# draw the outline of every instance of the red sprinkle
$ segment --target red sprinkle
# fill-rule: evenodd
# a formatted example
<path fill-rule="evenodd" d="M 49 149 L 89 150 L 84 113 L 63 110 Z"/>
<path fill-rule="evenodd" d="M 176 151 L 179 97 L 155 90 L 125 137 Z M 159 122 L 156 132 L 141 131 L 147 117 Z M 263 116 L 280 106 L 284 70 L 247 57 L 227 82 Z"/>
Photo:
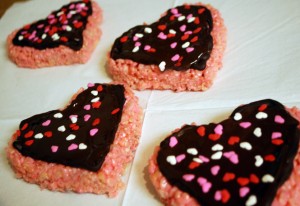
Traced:
<path fill-rule="evenodd" d="M 201 163 L 195 162 L 194 161 L 189 164 L 189 169 L 193 169 L 201 165 L 199 164 Z"/>
<path fill-rule="evenodd" d="M 272 162 L 276 159 L 274 155 L 270 154 L 271 155 L 266 155 L 264 158 L 265 161 L 269 161 Z"/>
<path fill-rule="evenodd" d="M 233 180 L 235 178 L 235 174 L 233 173 L 225 173 L 223 177 L 223 181 L 226 182 Z"/>
<path fill-rule="evenodd" d="M 255 174 L 251 174 L 250 177 L 250 182 L 255 183 L 253 184 L 258 184 L 260 180 L 259 179 Z"/>
<path fill-rule="evenodd" d="M 280 145 L 283 144 L 284 141 L 281 139 L 273 139 L 272 142 L 272 144 L 276 145 Z"/>
<path fill-rule="evenodd" d="M 194 35 L 195 34 L 199 33 L 202 29 L 201 27 L 198 28 L 193 31 Z"/>
<path fill-rule="evenodd" d="M 101 106 L 101 102 L 97 101 L 99 102 L 94 102 L 92 105 L 93 108 L 97 109 Z"/>
<path fill-rule="evenodd" d="M 224 202 L 224 204 L 228 202 L 230 198 L 230 193 L 228 192 L 229 191 L 225 189 L 221 191 L 222 200 L 221 198 L 222 202 L 223 204 Z"/>
<path fill-rule="evenodd" d="M 202 14 L 205 10 L 204 8 L 200 8 L 199 10 L 198 8 L 198 14 Z"/>
<path fill-rule="evenodd" d="M 28 127 L 28 123 L 25 123 L 22 127 L 21 129 L 22 131 L 26 129 Z"/>
<path fill-rule="evenodd" d="M 34 140 L 29 140 L 25 142 L 25 145 L 30 146 L 33 144 Z"/>
<path fill-rule="evenodd" d="M 216 134 L 209 134 L 208 138 L 214 141 L 217 141 L 221 136 L 222 135 Z"/>
<path fill-rule="evenodd" d="M 166 25 L 162 24 L 164 25 L 158 25 L 158 29 L 162 31 L 164 31 L 166 29 Z"/>
<path fill-rule="evenodd" d="M 228 141 L 229 146 L 230 145 L 233 145 L 237 143 L 239 143 L 240 139 L 238 136 L 231 136 Z"/>
<path fill-rule="evenodd" d="M 111 113 L 113 115 L 119 112 L 120 110 L 120 108 L 118 108 L 114 109 Z"/>
<path fill-rule="evenodd" d="M 195 24 L 199 24 L 200 22 L 200 20 L 197 16 L 194 21 Z"/>
<path fill-rule="evenodd" d="M 52 137 L 52 132 L 50 131 L 48 131 L 44 133 L 44 137 L 45 136 L 49 138 Z"/>
<path fill-rule="evenodd" d="M 74 22 L 74 27 L 78 29 L 78 28 L 82 27 L 83 23 L 81 22 L 76 22 L 75 24 Z"/>
<path fill-rule="evenodd" d="M 61 37 L 60 40 L 64 42 L 67 42 L 68 40 L 68 38 L 66 37 Z"/>
<path fill-rule="evenodd" d="M 189 37 L 189 35 L 188 34 L 184 34 L 181 38 L 182 41 L 183 39 L 183 41 L 188 39 Z"/>
<path fill-rule="evenodd" d="M 195 42 L 198 41 L 198 36 L 196 36 L 192 38 L 191 41 L 191 42 Z"/>
<path fill-rule="evenodd" d="M 205 127 L 204 126 L 200 126 L 199 128 L 198 126 L 197 132 L 202 138 L 205 134 Z"/>
<path fill-rule="evenodd" d="M 263 104 L 257 109 L 260 111 L 264 111 L 267 107 L 269 105 L 265 104 Z"/>
<path fill-rule="evenodd" d="M 237 177 L 237 182 L 242 186 L 244 186 L 248 184 L 249 183 L 249 179 L 248 178 L 240 177 L 238 179 Z"/>
<path fill-rule="evenodd" d="M 25 138 L 29 138 L 33 136 L 32 135 L 35 133 L 31 130 L 24 135 Z"/>
<path fill-rule="evenodd" d="M 100 92 L 103 90 L 102 84 L 101 86 L 100 84 L 97 88 L 97 91 Z"/>
<path fill-rule="evenodd" d="M 120 40 L 120 42 L 124 43 L 125 42 L 128 40 L 128 36 L 123 36 Z"/>
<path fill-rule="evenodd" d="M 97 125 L 100 123 L 100 119 L 98 118 L 97 118 L 93 121 L 92 126 L 96 126 Z"/>

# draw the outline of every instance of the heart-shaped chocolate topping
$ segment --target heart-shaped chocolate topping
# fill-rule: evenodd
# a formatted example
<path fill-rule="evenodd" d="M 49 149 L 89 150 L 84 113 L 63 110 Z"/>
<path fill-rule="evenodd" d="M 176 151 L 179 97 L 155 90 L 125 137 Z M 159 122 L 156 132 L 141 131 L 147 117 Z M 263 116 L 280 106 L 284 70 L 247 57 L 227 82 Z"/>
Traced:
<path fill-rule="evenodd" d="M 13 40 L 13 44 L 17 46 L 26 46 L 35 48 L 40 50 L 48 48 L 54 48 L 59 46 L 64 45 L 74 50 L 81 50 L 83 43 L 83 32 L 86 26 L 88 17 L 92 14 L 92 3 L 88 0 L 84 0 L 82 1 L 76 1 L 64 6 L 60 9 L 51 13 L 47 18 L 25 26 L 19 30 Z"/>
<path fill-rule="evenodd" d="M 299 122 L 290 115 L 281 104 L 273 100 L 263 100 L 241 106 L 234 110 L 229 118 L 217 124 L 211 123 L 207 125 L 195 126 L 187 125 L 167 138 L 160 144 L 160 148 L 157 159 L 158 165 L 161 172 L 171 184 L 188 193 L 198 201 L 200 205 L 208 206 L 229 205 L 264 206 L 271 205 L 278 189 L 288 178 L 293 168 L 293 160 L 298 149 L 300 133 L 298 128 Z"/>
<path fill-rule="evenodd" d="M 33 116 L 22 121 L 19 128 L 18 136 L 13 145 L 22 155 L 31 157 L 38 160 L 42 160 L 48 162 L 52 162 L 74 167 L 82 168 L 93 171 L 98 171 L 110 149 L 110 146 L 113 142 L 122 114 L 123 106 L 125 102 L 124 89 L 123 85 L 95 84 L 89 84 L 89 87 L 78 95 L 64 110 L 55 110 Z"/>
<path fill-rule="evenodd" d="M 123 34 L 115 41 L 110 54 L 112 59 L 129 59 L 142 64 L 151 64 L 158 65 L 161 71 L 166 69 L 185 70 L 192 68 L 198 70 L 203 70 L 206 66 L 206 62 L 209 58 L 213 46 L 213 42 L 211 34 L 213 23 L 211 13 L 206 7 L 194 5 L 184 5 L 168 10 L 165 15 L 156 22 L 150 25 L 140 25 L 133 28 Z"/>

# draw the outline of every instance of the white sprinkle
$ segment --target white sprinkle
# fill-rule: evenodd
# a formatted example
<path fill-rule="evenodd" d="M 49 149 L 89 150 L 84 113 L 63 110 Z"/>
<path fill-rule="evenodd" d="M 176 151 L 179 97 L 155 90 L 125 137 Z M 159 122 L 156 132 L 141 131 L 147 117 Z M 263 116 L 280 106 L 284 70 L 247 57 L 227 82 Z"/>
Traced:
<path fill-rule="evenodd" d="M 87 147 L 87 145 L 83 143 L 80 143 L 79 145 L 79 149 L 82 150 L 86 149 Z"/>
<path fill-rule="evenodd" d="M 65 27 L 66 31 L 71 31 L 72 29 L 72 27 L 68 25 Z"/>
<path fill-rule="evenodd" d="M 70 119 L 72 123 L 76 123 L 78 119 L 77 118 L 76 116 L 71 116 Z"/>
<path fill-rule="evenodd" d="M 247 142 L 241 142 L 240 145 L 240 147 L 247 150 L 251 150 L 252 148 L 251 144 Z"/>
<path fill-rule="evenodd" d="M 138 46 L 134 47 L 135 48 L 131 51 L 135 53 L 136 52 L 139 50 L 139 47 Z"/>
<path fill-rule="evenodd" d="M 259 119 L 264 119 L 268 117 L 267 113 L 262 112 L 258 112 L 256 115 L 256 118 Z"/>
<path fill-rule="evenodd" d="M 180 16 L 179 18 L 178 16 L 178 21 L 183 21 L 185 18 L 185 16 Z"/>
<path fill-rule="evenodd" d="M 165 70 L 166 62 L 164 61 L 162 61 L 159 65 L 160 70 L 163 71 Z"/>
<path fill-rule="evenodd" d="M 246 202 L 246 206 L 252 206 L 256 204 L 257 203 L 257 199 L 255 195 L 251 195 Z"/>
<path fill-rule="evenodd" d="M 24 38 L 21 34 L 18 38 L 19 41 L 23 40 L 23 38 Z"/>
<path fill-rule="evenodd" d="M 172 165 L 174 165 L 178 162 L 176 162 L 176 157 L 172 155 L 173 156 L 168 156 L 166 160 L 168 162 Z"/>
<path fill-rule="evenodd" d="M 262 133 L 261 128 L 258 127 L 254 129 L 256 130 L 253 131 L 253 134 L 257 137 L 261 137 Z"/>
<path fill-rule="evenodd" d="M 212 151 L 219 151 L 223 150 L 223 146 L 219 144 L 217 144 L 212 147 Z"/>
<path fill-rule="evenodd" d="M 58 131 L 63 132 L 66 130 L 65 126 L 61 125 L 63 126 L 58 127 Z"/>
<path fill-rule="evenodd" d="M 269 174 L 267 174 L 262 177 L 262 182 L 266 183 L 270 183 L 274 182 L 274 177 Z"/>
<path fill-rule="evenodd" d="M 90 92 L 92 93 L 91 94 L 95 96 L 99 95 L 98 94 L 98 91 L 94 90 Z"/>
<path fill-rule="evenodd" d="M 142 38 L 143 36 L 144 35 L 140 33 L 136 33 L 135 36 L 139 38 Z"/>
<path fill-rule="evenodd" d="M 170 28 L 169 33 L 174 34 L 176 34 L 176 31 L 172 29 L 171 30 Z"/>
<path fill-rule="evenodd" d="M 182 48 L 187 48 L 190 44 L 190 42 L 185 42 L 182 46 Z"/>
<path fill-rule="evenodd" d="M 145 33 L 152 33 L 152 29 L 149 27 L 147 27 L 144 29 Z"/>
<path fill-rule="evenodd" d="M 44 33 L 41 37 L 43 39 L 45 39 L 47 36 L 48 35 Z"/>
<path fill-rule="evenodd" d="M 59 40 L 60 36 L 56 33 L 52 35 L 52 38 L 54 41 Z"/>
<path fill-rule="evenodd" d="M 256 159 L 255 164 L 256 167 L 260 167 L 263 163 L 263 159 L 260 155 L 256 155 L 255 158 Z"/>
<path fill-rule="evenodd" d="M 43 138 L 43 134 L 41 133 L 39 133 L 34 136 L 36 139 L 40 139 Z"/>
<path fill-rule="evenodd" d="M 81 7 L 85 7 L 87 5 L 85 3 L 81 3 L 80 6 Z"/>
<path fill-rule="evenodd" d="M 65 12 L 61 11 L 57 13 L 57 16 L 60 16 Z"/>
<path fill-rule="evenodd" d="M 97 102 L 100 100 L 100 97 L 97 97 L 91 100 L 92 103 Z"/>
<path fill-rule="evenodd" d="M 197 149 L 193 148 L 189 148 L 188 150 L 187 148 L 187 153 L 194 155 L 197 155 L 198 153 Z"/>
<path fill-rule="evenodd" d="M 242 117 L 241 113 L 235 113 L 234 118 L 234 120 L 238 121 L 242 119 Z"/>
<path fill-rule="evenodd" d="M 194 22 L 195 18 L 196 17 L 192 17 L 190 18 L 189 18 L 187 22 L 189 23 Z"/>
<path fill-rule="evenodd" d="M 72 15 L 78 13 L 76 11 L 72 10 L 68 13 Z"/>
<path fill-rule="evenodd" d="M 66 139 L 68 141 L 75 139 L 77 137 L 73 134 L 71 134 L 67 136 Z"/>
<path fill-rule="evenodd" d="M 60 113 L 57 113 L 53 116 L 56 118 L 62 118 L 64 116 Z"/>
<path fill-rule="evenodd" d="M 215 153 L 211 156 L 211 159 L 216 160 L 221 159 L 223 153 L 220 151 L 219 151 Z"/>
<path fill-rule="evenodd" d="M 199 163 L 203 163 L 203 161 L 199 158 L 193 158 L 193 161 Z"/>

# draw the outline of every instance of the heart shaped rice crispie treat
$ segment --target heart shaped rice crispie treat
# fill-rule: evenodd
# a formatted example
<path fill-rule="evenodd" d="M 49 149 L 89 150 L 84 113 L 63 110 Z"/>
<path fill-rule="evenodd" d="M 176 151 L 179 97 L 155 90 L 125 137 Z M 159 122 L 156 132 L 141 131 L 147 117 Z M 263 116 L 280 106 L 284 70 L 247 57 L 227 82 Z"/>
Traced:
<path fill-rule="evenodd" d="M 194 91 L 202 91 L 208 89 L 212 84 L 217 72 L 221 67 L 222 63 L 222 59 L 226 44 L 226 30 L 220 13 L 210 5 L 197 4 L 179 6 L 166 11 L 158 21 L 148 25 L 140 25 L 132 28 L 116 39 L 112 47 L 108 64 L 108 69 L 114 80 L 130 85 L 132 88 L 140 90 L 149 89 L 170 89 L 176 91 L 183 91 L 187 90 Z"/>
<path fill-rule="evenodd" d="M 22 28 L 13 32 L 8 36 L 7 43 L 8 54 L 12 61 L 13 61 L 20 67 L 36 68 L 63 65 L 68 65 L 78 63 L 85 63 L 89 59 L 99 40 L 101 35 L 101 32 L 99 26 L 102 20 L 102 11 L 96 2 L 87 0 L 81 1 L 74 1 L 51 13 L 44 19 L 39 20 L 31 24 L 26 25 Z"/>
<path fill-rule="evenodd" d="M 218 123 L 211 123 L 207 125 L 186 125 L 174 132 L 161 143 L 150 160 L 149 169 L 150 177 L 154 186 L 166 205 L 193 205 L 218 206 L 235 205 L 258 206 L 281 205 L 279 206 L 297 205 L 295 201 L 299 198 L 299 186 L 295 179 L 299 179 L 299 163 L 300 157 L 298 153 L 300 133 L 299 126 L 300 112 L 297 108 L 287 109 L 275 100 L 262 100 L 238 107 L 233 112 L 229 118 Z"/>
<path fill-rule="evenodd" d="M 121 178 L 126 166 L 132 160 L 136 149 L 141 131 L 141 119 L 142 111 L 138 105 L 137 99 L 130 90 L 122 85 L 98 84 L 89 84 L 88 88 L 77 95 L 66 108 L 59 110 L 55 110 L 33 116 L 20 122 L 19 130 L 14 134 L 7 150 L 8 158 L 14 170 L 18 176 L 31 183 L 35 183 L 44 188 L 61 191 L 72 191 L 80 193 L 87 192 L 100 194 L 101 193 L 106 193 L 110 196 L 115 196 L 120 188 L 124 187 Z"/>

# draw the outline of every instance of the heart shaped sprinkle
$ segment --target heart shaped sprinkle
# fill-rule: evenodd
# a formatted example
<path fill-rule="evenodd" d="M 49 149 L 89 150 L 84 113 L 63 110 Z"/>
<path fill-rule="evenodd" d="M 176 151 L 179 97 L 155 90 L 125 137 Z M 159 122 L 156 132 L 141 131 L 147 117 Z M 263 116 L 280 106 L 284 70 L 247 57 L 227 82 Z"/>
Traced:
<path fill-rule="evenodd" d="M 86 26 L 88 17 L 92 14 L 92 6 L 91 1 L 87 0 L 72 2 L 64 6 L 60 9 L 49 14 L 47 18 L 37 21 L 31 25 L 27 25 L 18 31 L 13 40 L 13 44 L 17 46 L 23 46 L 32 47 L 36 49 L 42 50 L 48 48 L 54 48 L 63 45 L 68 47 L 76 51 L 81 50 L 83 43 L 83 32 Z"/>
<path fill-rule="evenodd" d="M 274 198 L 277 190 L 288 178 L 292 170 L 294 158 L 298 149 L 299 141 L 299 122 L 290 115 L 280 103 L 273 100 L 262 100 L 241 106 L 234 110 L 228 119 L 216 124 L 212 123 L 205 125 L 198 126 L 192 125 L 186 125 L 169 136 L 160 145 L 160 149 L 157 155 L 157 161 L 159 169 L 170 184 L 187 193 L 198 201 L 199 205 L 213 206 L 234 205 L 243 205 L 250 206 L 269 205 Z M 175 158 L 184 155 L 184 158 Z M 216 136 L 217 134 L 219 138 L 212 138 Z"/>
<path fill-rule="evenodd" d="M 63 110 L 56 110 L 36 115 L 24 120 L 20 124 L 20 131 L 17 138 L 13 144 L 14 148 L 18 150 L 22 155 L 31 157 L 31 158 L 48 162 L 63 164 L 69 166 L 86 169 L 92 171 L 98 171 L 102 164 L 109 150 L 110 146 L 114 141 L 114 137 L 121 119 L 123 106 L 125 102 L 124 89 L 123 85 L 95 84 L 89 84 L 88 88 L 77 95 L 77 97 Z M 96 97 L 99 102 L 101 99 L 101 106 L 86 110 L 85 106 L 91 104 Z M 118 111 L 113 113 L 111 111 Z"/>
<path fill-rule="evenodd" d="M 210 11 L 206 7 L 198 5 L 193 5 L 189 6 L 179 6 L 175 8 L 177 12 L 176 15 L 173 11 L 174 8 L 169 10 L 155 23 L 148 25 L 142 25 L 134 27 L 129 30 L 116 39 L 112 48 L 110 55 L 112 59 L 129 59 L 147 65 L 157 65 L 162 72 L 167 69 L 182 70 L 187 70 L 191 68 L 198 70 L 204 70 L 206 66 L 206 63 L 210 56 L 213 47 L 213 43 L 211 33 L 213 26 L 212 16 Z M 197 12 L 199 9 L 203 9 L 202 13 Z"/>

